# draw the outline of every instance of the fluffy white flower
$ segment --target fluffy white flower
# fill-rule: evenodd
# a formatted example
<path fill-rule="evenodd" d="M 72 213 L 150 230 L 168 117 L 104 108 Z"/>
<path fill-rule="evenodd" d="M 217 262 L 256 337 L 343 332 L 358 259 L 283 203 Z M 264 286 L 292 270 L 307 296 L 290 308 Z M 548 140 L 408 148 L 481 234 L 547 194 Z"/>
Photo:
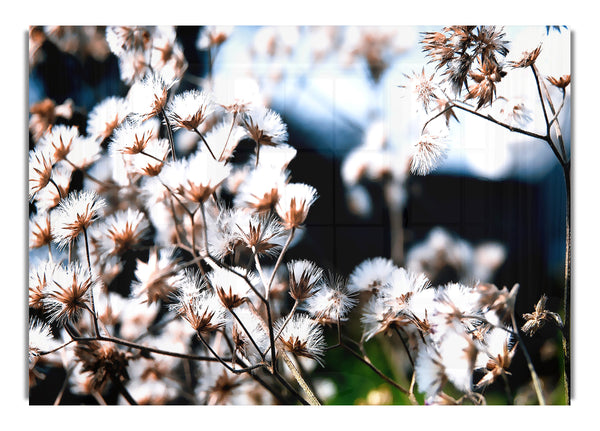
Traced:
<path fill-rule="evenodd" d="M 100 217 L 102 209 L 105 205 L 105 201 L 92 191 L 78 191 L 70 194 L 62 200 L 56 212 L 55 221 L 53 228 L 53 234 L 57 243 L 62 247 L 66 246 L 70 242 L 74 240 L 95 221 Z"/>
<path fill-rule="evenodd" d="M 279 339 L 283 348 L 288 351 L 298 356 L 310 358 L 315 360 L 323 366 L 322 359 L 326 345 L 323 333 L 322 327 L 305 314 L 294 314 L 285 326 L 283 326 L 284 318 L 277 321 L 274 328 L 275 334 L 280 332 Z"/>
<path fill-rule="evenodd" d="M 362 263 L 355 267 L 349 278 L 348 289 L 351 292 L 367 291 L 374 292 L 378 291 L 382 286 L 386 284 L 395 268 L 395 266 L 391 260 L 383 257 L 376 257 L 363 261 Z"/>
<path fill-rule="evenodd" d="M 87 134 L 91 137 L 95 139 L 103 140 L 109 137 L 112 133 L 114 129 L 122 123 L 129 113 L 129 108 L 127 100 L 116 96 L 112 96 L 105 99 L 94 107 L 88 115 L 87 130 Z"/>
<path fill-rule="evenodd" d="M 435 170 L 446 157 L 448 149 L 445 140 L 438 136 L 430 135 L 422 135 L 414 145 L 411 164 L 411 173 L 418 175 L 426 175 Z"/>
<path fill-rule="evenodd" d="M 282 191 L 275 207 L 277 213 L 280 217 L 284 225 L 287 229 L 296 228 L 303 224 L 306 219 L 309 210 L 318 197 L 317 189 L 309 185 L 301 183 L 286 184 Z"/>

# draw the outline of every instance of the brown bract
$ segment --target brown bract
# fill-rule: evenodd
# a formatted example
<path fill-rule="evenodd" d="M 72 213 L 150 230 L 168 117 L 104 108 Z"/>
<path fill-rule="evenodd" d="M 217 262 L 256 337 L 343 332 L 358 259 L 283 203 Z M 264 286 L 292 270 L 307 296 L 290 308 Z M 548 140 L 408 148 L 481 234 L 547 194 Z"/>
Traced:
<path fill-rule="evenodd" d="M 74 350 L 76 356 L 76 360 L 82 364 L 82 371 L 91 374 L 90 381 L 91 389 L 101 391 L 109 379 L 118 379 L 121 381 L 125 381 L 129 379 L 127 369 L 130 354 L 124 353 L 118 350 L 114 344 L 106 342 L 91 341 L 93 342 L 78 343 Z"/>
<path fill-rule="evenodd" d="M 571 76 L 570 74 L 568 75 L 564 75 L 558 78 L 552 77 L 547 77 L 547 80 L 554 86 L 564 91 L 571 81 Z"/>
<path fill-rule="evenodd" d="M 527 52 L 523 52 L 522 58 L 518 61 L 509 63 L 511 67 L 516 68 L 524 68 L 532 66 L 535 62 L 541 52 L 541 44 L 538 47 L 531 51 Z"/>

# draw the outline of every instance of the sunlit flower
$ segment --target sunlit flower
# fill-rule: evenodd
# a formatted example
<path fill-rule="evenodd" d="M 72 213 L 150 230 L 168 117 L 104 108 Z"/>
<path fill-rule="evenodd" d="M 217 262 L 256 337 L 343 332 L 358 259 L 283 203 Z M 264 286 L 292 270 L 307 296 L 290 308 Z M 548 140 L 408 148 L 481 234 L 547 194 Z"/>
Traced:
<path fill-rule="evenodd" d="M 44 303 L 44 298 L 46 293 L 54 271 L 57 266 L 45 260 L 29 270 L 29 302 L 28 300 L 29 307 L 40 310 L 43 309 Z"/>
<path fill-rule="evenodd" d="M 239 187 L 234 202 L 236 206 L 249 208 L 259 213 L 268 211 L 275 207 L 287 183 L 289 173 L 260 166 L 256 169 L 251 171 Z"/>
<path fill-rule="evenodd" d="M 422 135 L 416 143 L 415 142 L 411 164 L 411 173 L 418 175 L 426 175 L 438 167 L 442 160 L 446 158 L 446 154 L 448 149 L 446 143 L 441 137 L 432 135 Z"/>
<path fill-rule="evenodd" d="M 148 48 L 151 39 L 149 31 L 146 28 L 137 26 L 108 26 L 106 29 L 106 39 L 110 49 L 115 55 L 120 56 L 126 51 L 137 50 L 144 50 Z"/>
<path fill-rule="evenodd" d="M 63 325 L 67 320 L 72 321 L 76 321 L 83 311 L 88 308 L 89 296 L 88 290 L 92 288 L 94 282 L 88 269 L 77 263 L 73 263 L 66 266 L 57 266 L 52 273 L 52 278 L 48 283 L 46 292 L 43 301 L 44 308 L 48 314 L 50 322 L 56 322 Z"/>
<path fill-rule="evenodd" d="M 208 333 L 217 330 L 225 324 L 225 310 L 215 294 L 207 290 L 203 290 L 203 284 L 195 274 L 187 270 L 177 284 L 177 289 L 174 297 L 176 301 L 169 307 L 180 316 L 187 321 L 196 332 Z"/>
<path fill-rule="evenodd" d="M 138 297 L 144 297 L 148 303 L 152 303 L 161 300 L 165 301 L 175 289 L 174 282 L 174 271 L 177 260 L 173 256 L 174 252 L 171 248 L 170 250 L 152 248 L 149 254 L 148 261 L 144 262 L 138 259 L 137 261 L 135 273 L 136 280 L 132 282 L 132 295 Z"/>
<path fill-rule="evenodd" d="M 196 130 L 215 110 L 213 103 L 209 94 L 204 91 L 199 91 L 194 89 L 174 96 L 172 100 L 169 104 L 166 111 L 172 123 L 174 130 L 182 128 L 192 131 Z"/>
<path fill-rule="evenodd" d="M 31 217 L 29 221 L 29 248 L 39 248 L 51 244 L 53 239 L 51 223 L 51 213 L 40 213 Z"/>
<path fill-rule="evenodd" d="M 547 79 L 552 85 L 564 91 L 571 81 L 571 75 L 564 75 L 558 78 L 549 76 Z"/>
<path fill-rule="evenodd" d="M 289 281 L 290 296 L 297 301 L 303 301 L 311 297 L 316 291 L 316 285 L 321 278 L 323 270 L 316 265 L 315 263 L 308 260 L 293 260 L 288 263 Z"/>
<path fill-rule="evenodd" d="M 105 219 L 104 224 L 106 235 L 105 248 L 109 250 L 109 254 L 119 255 L 131 248 L 133 246 L 139 243 L 149 227 L 149 224 L 142 212 L 129 208 L 126 210 L 120 210 Z"/>
<path fill-rule="evenodd" d="M 144 121 L 155 116 L 163 111 L 167 101 L 168 87 L 162 78 L 155 74 L 149 74 L 143 79 L 134 83 L 131 88 L 127 97 L 130 105 L 131 110 L 137 119 Z"/>
<path fill-rule="evenodd" d="M 32 319 L 29 323 L 28 341 L 29 347 L 28 349 L 30 361 L 42 352 L 46 352 L 51 350 L 56 347 L 58 343 L 54 340 L 50 326 L 42 322 Z"/>
<path fill-rule="evenodd" d="M 408 84 L 400 87 L 406 88 L 413 96 L 417 102 L 422 106 L 426 113 L 429 111 L 432 103 L 436 102 L 437 98 L 436 96 L 437 86 L 433 81 L 433 74 L 429 77 L 425 76 L 424 67 L 419 75 L 414 71 L 412 76 L 405 75 L 409 80 Z"/>
<path fill-rule="evenodd" d="M 52 176 L 52 168 L 53 164 L 51 158 L 50 152 L 40 149 L 35 149 L 29 152 L 29 196 L 31 198 L 38 192 L 48 185 Z"/>
<path fill-rule="evenodd" d="M 287 126 L 282 120 L 279 114 L 272 110 L 264 107 L 254 107 L 246 112 L 243 118 L 243 124 L 250 138 L 255 141 L 258 146 L 265 145 L 271 145 L 286 144 L 288 137 Z"/>
<path fill-rule="evenodd" d="M 41 212 L 47 212 L 58 206 L 62 199 L 67 196 L 69 190 L 72 174 L 72 169 L 63 165 L 55 165 L 52 172 L 52 180 L 56 187 L 54 185 L 45 187 L 36 193 L 35 198 L 37 210 Z"/>
<path fill-rule="evenodd" d="M 55 163 L 65 159 L 71 150 L 71 146 L 75 138 L 79 135 L 78 128 L 75 126 L 68 126 L 60 124 L 61 125 L 54 125 L 47 133 L 42 136 L 40 143 L 40 148 L 42 148 L 50 153 L 52 162 Z"/>
<path fill-rule="evenodd" d="M 240 213 L 235 223 L 237 233 L 242 242 L 257 255 L 276 255 L 282 246 L 283 240 L 283 228 L 278 222 L 274 216 L 267 216 L 258 214 L 249 215 L 245 213 Z"/>
<path fill-rule="evenodd" d="M 114 129 L 122 123 L 129 113 L 129 108 L 127 100 L 116 96 L 112 96 L 105 99 L 94 107 L 88 115 L 87 130 L 88 135 L 95 139 L 103 140 L 107 138 L 112 134 Z"/>
<path fill-rule="evenodd" d="M 367 259 L 357 266 L 350 275 L 348 286 L 348 291 L 353 292 L 365 291 L 375 293 L 379 291 L 383 285 L 387 283 L 395 267 L 392 261 L 389 259 L 381 257 L 377 257 L 375 258 Z"/>
<path fill-rule="evenodd" d="M 240 306 L 248 299 L 248 295 L 251 288 L 250 285 L 255 285 L 257 281 L 254 275 L 250 273 L 245 279 L 242 275 L 246 272 L 243 268 L 234 267 L 230 270 L 222 268 L 217 268 L 208 274 L 208 280 L 216 293 L 223 306 L 228 309 L 232 309 Z"/>
<path fill-rule="evenodd" d="M 57 209 L 55 222 L 53 228 L 53 234 L 60 247 L 63 247 L 74 240 L 91 225 L 94 221 L 98 219 L 106 202 L 93 191 L 78 191 L 70 194 L 61 202 L 59 208 Z"/>
<path fill-rule="evenodd" d="M 480 348 L 481 352 L 478 355 L 475 368 L 484 371 L 484 375 L 477 383 L 474 387 L 479 388 L 487 386 L 503 375 L 510 374 L 507 370 L 510 366 L 516 350 L 517 344 L 509 332 L 503 328 L 499 327 L 492 329 L 485 334 L 483 342 Z"/>
<path fill-rule="evenodd" d="M 129 155 L 138 154 L 144 151 L 150 141 L 158 138 L 160 123 L 156 118 L 151 120 L 140 123 L 133 121 L 126 121 L 116 128 L 110 146 L 111 151 Z"/>
<path fill-rule="evenodd" d="M 281 219 L 284 225 L 288 229 L 297 228 L 305 222 L 309 210 L 318 197 L 316 189 L 309 185 L 301 183 L 292 183 L 285 186 L 282 191 L 275 207 L 277 213 Z"/>
<path fill-rule="evenodd" d="M 316 293 L 306 300 L 306 309 L 317 319 L 323 323 L 331 323 L 335 324 L 346 319 L 349 312 L 357 303 L 356 299 L 352 297 L 346 286 L 346 281 L 340 276 L 329 273 L 327 277 L 323 278 L 318 284 Z"/>
<path fill-rule="evenodd" d="M 308 316 L 304 314 L 294 314 L 287 324 L 281 329 L 283 325 L 283 319 L 275 323 L 274 331 L 277 333 L 281 332 L 279 339 L 282 346 L 285 350 L 298 356 L 305 357 L 316 360 L 319 364 L 323 365 L 322 359 L 326 345 L 322 328 Z"/>

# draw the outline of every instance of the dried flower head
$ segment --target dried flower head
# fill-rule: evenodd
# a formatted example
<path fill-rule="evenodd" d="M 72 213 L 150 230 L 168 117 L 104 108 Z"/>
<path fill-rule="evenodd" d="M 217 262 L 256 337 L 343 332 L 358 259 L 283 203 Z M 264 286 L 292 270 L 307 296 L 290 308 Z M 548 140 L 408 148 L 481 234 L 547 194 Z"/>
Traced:
<path fill-rule="evenodd" d="M 233 267 L 231 270 L 219 267 L 208 274 L 208 279 L 210 284 L 213 288 L 223 306 L 228 309 L 232 309 L 240 306 L 248 299 L 248 295 L 251 288 L 249 282 L 253 287 L 257 281 L 256 277 L 251 273 L 244 277 L 245 271 L 243 268 Z"/>
<path fill-rule="evenodd" d="M 507 370 L 510 366 L 518 345 L 512 337 L 512 335 L 502 327 L 498 327 L 490 330 L 484 335 L 484 339 L 481 345 L 475 369 L 479 369 L 485 371 L 483 377 L 476 383 L 475 388 L 479 389 L 492 383 L 504 374 L 510 374 Z"/>
<path fill-rule="evenodd" d="M 65 159 L 71 150 L 71 146 L 75 138 L 79 135 L 78 128 L 75 126 L 68 126 L 60 124 L 61 125 L 55 125 L 46 133 L 42 137 L 40 143 L 40 148 L 43 148 L 50 153 L 52 162 L 55 163 Z"/>
<path fill-rule="evenodd" d="M 185 198 L 194 203 L 203 203 L 212 195 L 219 186 L 227 177 L 231 170 L 231 166 L 215 160 L 207 153 L 200 151 L 191 156 L 186 167 L 185 174 L 186 179 L 183 185 L 183 193 Z"/>
<path fill-rule="evenodd" d="M 203 27 L 198 36 L 197 45 L 198 49 L 207 49 L 214 46 L 218 46 L 225 42 L 228 38 L 234 29 L 234 26 L 218 26 L 212 25 Z"/>
<path fill-rule="evenodd" d="M 428 112 L 432 104 L 438 100 L 436 93 L 438 86 L 433 80 L 434 75 L 427 77 L 423 68 L 420 74 L 413 72 L 412 76 L 404 75 L 410 80 L 407 84 L 399 87 L 406 88 L 413 96 L 417 103 L 421 104 L 426 113 Z"/>
<path fill-rule="evenodd" d="M 288 179 L 288 173 L 259 165 L 256 169 L 250 171 L 240 186 L 234 202 L 236 206 L 249 208 L 258 213 L 267 212 L 275 207 L 286 186 Z"/>
<path fill-rule="evenodd" d="M 448 149 L 447 145 L 444 139 L 438 136 L 432 135 L 422 135 L 416 143 L 414 147 L 411 163 L 411 173 L 418 175 L 426 175 L 428 174 L 438 167 L 442 160 L 445 159 Z"/>
<path fill-rule="evenodd" d="M 108 26 L 106 29 L 106 39 L 110 49 L 116 56 L 120 56 L 127 51 L 143 50 L 143 51 L 149 48 L 151 41 L 151 36 L 149 31 L 145 27 L 135 26 Z"/>
<path fill-rule="evenodd" d="M 42 322 L 35 319 L 30 319 L 28 337 L 28 343 L 29 361 L 31 362 L 36 355 L 37 357 L 40 353 L 49 351 L 56 347 L 57 345 L 56 341 L 54 340 L 50 326 Z"/>
<path fill-rule="evenodd" d="M 148 141 L 143 152 L 133 158 L 131 167 L 134 172 L 145 176 L 154 177 L 159 175 L 164 165 L 170 150 L 170 147 L 168 139 L 153 139 Z"/>
<path fill-rule="evenodd" d="M 160 76 L 156 74 L 148 74 L 145 78 L 140 81 L 135 82 L 132 86 L 127 97 L 129 102 L 131 111 L 138 120 L 144 121 L 155 116 L 163 111 L 167 101 L 168 90 L 168 86 Z"/>
<path fill-rule="evenodd" d="M 135 245 L 139 243 L 149 227 L 149 224 L 143 213 L 136 209 L 129 208 L 126 210 L 120 210 L 105 219 L 104 224 L 106 231 L 106 236 L 105 247 L 111 255 L 120 255 Z"/>
<path fill-rule="evenodd" d="M 177 261 L 174 257 L 174 252 L 171 248 L 167 250 L 154 248 L 149 253 L 148 261 L 144 262 L 138 259 L 135 272 L 136 279 L 132 284 L 132 295 L 138 297 L 143 297 L 149 303 L 154 303 L 161 300 L 166 301 L 175 289 L 175 283 L 174 272 Z"/>
<path fill-rule="evenodd" d="M 522 53 L 522 57 L 519 61 L 515 61 L 509 62 L 509 65 L 514 68 L 524 68 L 532 66 L 535 62 L 541 52 L 541 45 L 540 45 L 534 49 L 534 50 Z"/>
<path fill-rule="evenodd" d="M 237 233 L 242 243 L 257 255 L 275 255 L 281 249 L 283 240 L 283 227 L 280 225 L 275 216 L 269 215 L 238 213 L 238 220 L 234 221 L 237 229 Z"/>
<path fill-rule="evenodd" d="M 477 71 L 470 71 L 469 75 L 476 84 L 469 86 L 469 90 L 465 100 L 474 99 L 478 99 L 476 109 L 479 109 L 483 106 L 490 104 L 494 101 L 496 92 L 496 85 L 506 74 L 500 65 L 490 62 L 486 62 L 481 65 Z"/>
<path fill-rule="evenodd" d="M 149 142 L 158 138 L 160 123 L 156 118 L 150 121 L 140 122 L 130 120 L 123 122 L 120 126 L 115 129 L 113 137 L 110 144 L 110 148 L 111 152 L 117 152 L 126 155 L 132 155 L 144 152 Z"/>
<path fill-rule="evenodd" d="M 190 271 L 185 271 L 177 283 L 177 292 L 174 294 L 175 302 L 169 307 L 180 316 L 187 321 L 196 332 L 209 333 L 221 328 L 226 323 L 225 314 L 225 310 L 214 293 L 206 290 L 196 274 Z"/>
<path fill-rule="evenodd" d="M 516 284 L 512 287 L 510 291 L 504 286 L 501 290 L 492 284 L 486 283 L 478 283 L 475 287 L 480 295 L 480 306 L 486 312 L 485 317 L 491 323 L 497 326 L 510 324 L 512 312 L 514 313 L 516 298 L 520 285 Z"/>
<path fill-rule="evenodd" d="M 49 262 L 45 261 L 30 269 L 29 276 L 29 307 L 35 309 L 42 310 L 44 305 L 44 298 L 47 291 L 49 282 L 52 280 L 52 275 L 56 266 Z"/>
<path fill-rule="evenodd" d="M 376 257 L 364 261 L 355 268 L 351 274 L 349 279 L 348 288 L 349 292 L 356 292 L 363 291 L 377 293 L 388 281 L 395 267 L 392 261 L 389 259 L 381 257 Z"/>
<path fill-rule="evenodd" d="M 292 183 L 286 185 L 282 191 L 275 207 L 277 213 L 281 219 L 286 229 L 298 228 L 305 222 L 309 209 L 318 197 L 317 190 L 313 187 L 309 185 L 301 183 Z"/>
<path fill-rule="evenodd" d="M 53 240 L 51 221 L 51 213 L 40 213 L 31 217 L 29 221 L 29 248 L 32 249 L 50 245 Z"/>
<path fill-rule="evenodd" d="M 53 185 L 45 187 L 36 193 L 35 196 L 36 207 L 39 212 L 47 212 L 59 205 L 63 199 L 68 193 L 71 181 L 72 174 L 72 170 L 70 167 L 62 165 L 55 165 L 52 172 L 52 179 Z"/>
<path fill-rule="evenodd" d="M 87 134 L 92 138 L 102 140 L 107 139 L 113 132 L 125 119 L 129 113 L 129 108 L 127 100 L 116 96 L 112 96 L 105 99 L 94 107 L 88 115 L 87 130 Z"/>
<path fill-rule="evenodd" d="M 303 301 L 311 297 L 316 291 L 316 283 L 320 281 L 323 270 L 316 265 L 315 263 L 308 260 L 293 260 L 288 263 L 290 297 L 297 301 Z"/>
<path fill-rule="evenodd" d="M 34 195 L 48 185 L 52 176 L 52 167 L 53 165 L 50 152 L 43 149 L 35 149 L 29 152 L 29 196 L 31 200 Z"/>
<path fill-rule="evenodd" d="M 397 314 L 391 306 L 386 303 L 385 299 L 375 293 L 367 303 L 362 310 L 361 322 L 363 326 L 363 339 L 367 341 L 379 333 L 386 332 L 389 328 L 400 327 L 397 324 Z"/>
<path fill-rule="evenodd" d="M 173 128 L 176 130 L 182 128 L 192 131 L 197 130 L 200 125 L 216 110 L 209 94 L 204 91 L 199 91 L 194 89 L 174 96 L 172 100 L 169 104 L 166 110 L 168 116 L 172 123 Z"/>
<path fill-rule="evenodd" d="M 305 303 L 306 309 L 321 323 L 337 324 L 338 322 L 346 320 L 347 316 L 350 311 L 358 302 L 351 294 L 346 287 L 346 280 L 341 276 L 330 272 L 317 284 L 317 290 Z"/>
<path fill-rule="evenodd" d="M 98 219 L 106 202 L 93 191 L 77 191 L 69 194 L 60 204 L 56 212 L 55 221 L 53 228 L 53 234 L 60 247 L 64 247 L 74 240 L 91 225 L 94 221 Z"/>
<path fill-rule="evenodd" d="M 256 142 L 257 146 L 266 145 L 272 146 L 286 143 L 288 138 L 287 126 L 282 120 L 279 114 L 272 110 L 264 107 L 253 107 L 244 114 L 242 122 L 250 138 Z"/>
<path fill-rule="evenodd" d="M 326 346 L 322 328 L 308 316 L 304 314 L 294 314 L 287 324 L 283 326 L 284 320 L 282 319 L 276 322 L 274 330 L 277 333 L 281 332 L 279 336 L 279 340 L 283 349 L 298 356 L 305 357 L 316 360 L 319 364 L 323 365 L 322 358 L 324 354 L 325 345 Z"/>
<path fill-rule="evenodd" d="M 554 86 L 564 91 L 571 81 L 571 76 L 570 74 L 568 75 L 564 75 L 558 78 L 552 77 L 547 77 L 547 80 Z"/>
<path fill-rule="evenodd" d="M 88 269 L 83 267 L 77 263 L 72 263 L 67 266 L 57 266 L 52 273 L 52 278 L 48 283 L 44 298 L 42 301 L 44 308 L 48 313 L 50 322 L 56 322 L 63 325 L 67 320 L 72 321 L 76 321 L 82 312 L 88 308 L 89 295 L 88 291 L 93 287 L 94 282 Z"/>
<path fill-rule="evenodd" d="M 544 324 L 546 320 L 550 321 L 553 320 L 559 327 L 563 326 L 562 320 L 558 314 L 545 309 L 546 303 L 548 299 L 546 295 L 542 295 L 535 307 L 534 313 L 527 313 L 523 314 L 523 317 L 526 321 L 521 330 L 530 336 L 533 336 Z"/>
<path fill-rule="evenodd" d="M 127 367 L 131 354 L 120 351 L 114 343 L 102 341 L 94 341 L 86 343 L 78 343 L 75 348 L 75 360 L 82 364 L 82 372 L 89 374 L 89 382 L 91 389 L 101 391 L 109 380 L 117 379 L 122 382 L 129 379 L 127 371 Z"/>

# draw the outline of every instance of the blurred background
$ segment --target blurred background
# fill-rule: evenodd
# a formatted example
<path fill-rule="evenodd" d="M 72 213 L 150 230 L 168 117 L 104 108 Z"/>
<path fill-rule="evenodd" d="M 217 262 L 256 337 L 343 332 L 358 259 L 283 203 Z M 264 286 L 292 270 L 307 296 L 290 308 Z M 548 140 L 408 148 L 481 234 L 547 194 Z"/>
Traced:
<path fill-rule="evenodd" d="M 404 87 L 412 75 L 423 71 L 429 77 L 434 71 L 418 43 L 424 31 L 440 31 L 441 27 L 188 27 L 176 27 L 176 34 L 188 65 L 176 91 L 202 87 L 208 77 L 216 84 L 224 82 L 255 86 L 263 102 L 279 113 L 288 127 L 290 145 L 299 151 L 290 165 L 292 182 L 307 182 L 318 190 L 320 197 L 312 208 L 304 232 L 287 254 L 287 259 L 308 258 L 347 277 L 364 259 L 380 256 L 389 257 L 400 247 L 405 264 L 417 246 L 436 240 L 467 247 L 469 257 L 486 245 L 497 245 L 494 263 L 485 266 L 487 279 L 500 287 L 520 284 L 515 315 L 531 312 L 543 292 L 549 297 L 547 309 L 561 311 L 564 281 L 565 195 L 562 171 L 546 143 L 527 138 L 460 111 L 450 122 L 449 153 L 441 167 L 427 177 L 409 175 L 397 183 L 364 176 L 350 184 L 342 171 L 353 151 L 373 138 L 399 153 L 409 152 L 421 131 L 424 117 Z M 85 131 L 88 112 L 108 95 L 126 96 L 129 86 L 122 81 L 119 61 L 106 46 L 104 27 L 45 27 L 30 45 L 29 108 L 48 98 L 58 105 L 69 106 L 71 115 L 56 118 L 56 123 L 76 124 Z M 378 404 L 407 403 L 403 396 L 386 385 L 363 364 L 344 356 L 342 349 L 328 351 L 324 368 L 316 367 L 313 378 L 321 383 L 330 404 Z M 507 58 L 516 58 L 542 44 L 542 51 L 535 65 L 545 77 L 570 74 L 570 35 L 567 28 L 532 27 L 504 27 L 510 52 Z M 536 369 L 549 392 L 549 402 L 562 403 L 560 337 L 550 324 L 534 337 L 525 339 Z M 511 71 L 498 86 L 497 95 L 521 99 L 531 110 L 531 122 L 526 129 L 544 133 L 545 126 L 532 73 L 527 69 Z M 401 350 L 394 348 L 380 335 L 365 346 L 376 366 L 405 385 Z M 529 386 L 530 377 L 522 353 L 516 353 L 509 378 L 512 395 L 536 402 Z M 63 377 L 51 374 L 30 391 L 30 404 L 52 403 Z M 436 272 L 435 285 L 483 274 L 480 267 L 465 275 L 465 268 L 450 261 Z M 505 387 L 500 383 L 486 389 L 488 403 L 507 403 Z M 570 99 L 566 101 L 560 119 L 566 146 L 570 147 Z M 359 315 L 351 315 L 345 331 L 359 340 L 361 331 Z M 220 45 L 205 48 L 203 35 L 220 33 L 226 38 Z M 65 394 L 63 403 L 83 402 L 74 395 Z M 399 246 L 397 233 L 398 222 L 404 228 Z M 178 136 L 178 143 L 183 152 L 186 137 Z M 335 332 L 332 328 L 330 344 L 335 344 Z M 373 149 L 373 158 L 383 156 Z"/>

